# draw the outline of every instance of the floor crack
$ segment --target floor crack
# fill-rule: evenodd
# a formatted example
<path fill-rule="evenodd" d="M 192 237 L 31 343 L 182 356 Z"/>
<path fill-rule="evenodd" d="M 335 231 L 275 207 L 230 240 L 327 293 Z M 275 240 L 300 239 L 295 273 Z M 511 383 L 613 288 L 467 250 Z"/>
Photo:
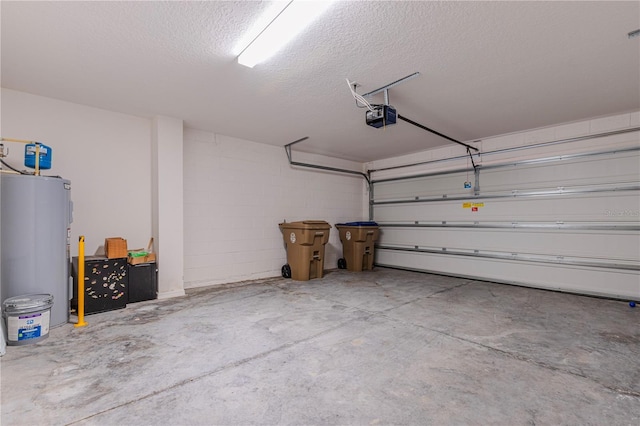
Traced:
<path fill-rule="evenodd" d="M 405 302 L 396 306 L 391 307 L 386 309 L 380 312 L 389 312 L 396 309 L 418 301 L 420 300 L 427 299 L 440 294 L 468 285 L 474 282 L 474 280 L 469 280 L 457 285 L 443 289 L 437 291 L 428 295 L 419 297 L 410 301 Z"/>
<path fill-rule="evenodd" d="M 369 318 L 368 317 L 356 317 L 340 323 L 337 325 L 324 330 L 307 337 L 294 341 L 287 342 L 274 348 L 234 362 L 223 365 L 215 369 L 200 375 L 187 378 L 180 381 L 174 384 L 147 394 L 135 399 L 121 403 L 117 405 L 73 421 L 66 424 L 67 426 L 79 423 L 122 407 L 156 396 L 165 392 L 185 385 L 217 374 L 230 369 L 243 365 L 252 361 L 264 358 L 274 353 L 282 351 L 299 344 L 307 342 L 341 328 L 352 322 Z"/>
<path fill-rule="evenodd" d="M 386 315 L 382 311 L 378 315 L 390 320 L 407 324 L 429 331 L 437 333 L 444 336 L 478 346 L 488 350 L 516 360 L 532 364 L 542 368 L 567 374 L 583 379 L 588 380 L 613 392 L 623 395 L 640 398 L 640 392 L 629 389 L 624 389 L 608 385 L 597 380 L 585 374 L 563 369 L 559 367 L 521 355 L 500 349 L 481 343 L 445 332 L 441 330 L 434 329 L 417 324 L 400 320 Z"/>

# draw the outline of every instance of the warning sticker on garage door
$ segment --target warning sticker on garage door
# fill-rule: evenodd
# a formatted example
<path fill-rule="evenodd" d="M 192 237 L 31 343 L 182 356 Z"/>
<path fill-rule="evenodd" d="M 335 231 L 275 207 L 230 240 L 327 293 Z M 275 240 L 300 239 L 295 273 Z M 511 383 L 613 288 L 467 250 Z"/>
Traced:
<path fill-rule="evenodd" d="M 467 202 L 462 204 L 462 207 L 466 209 L 467 208 L 471 209 L 471 211 L 478 211 L 479 208 L 484 207 L 484 203 L 475 203 Z"/>

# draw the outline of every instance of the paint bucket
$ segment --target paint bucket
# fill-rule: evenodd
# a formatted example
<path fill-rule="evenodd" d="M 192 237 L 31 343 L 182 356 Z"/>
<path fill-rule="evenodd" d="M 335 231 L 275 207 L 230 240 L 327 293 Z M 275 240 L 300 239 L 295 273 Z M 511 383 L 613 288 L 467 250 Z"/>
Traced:
<path fill-rule="evenodd" d="M 0 337 L 0 356 L 1 356 L 5 355 L 6 351 L 6 345 L 4 327 L 4 322 L 0 320 L 0 332 L 1 330 Z"/>
<path fill-rule="evenodd" d="M 53 296 L 49 294 L 32 294 L 8 298 L 3 303 L 3 316 L 6 321 L 6 326 L 7 336 L 6 343 L 10 346 L 26 345 L 40 341 L 48 337 L 49 333 L 50 317 L 50 309 L 53 304 Z"/>

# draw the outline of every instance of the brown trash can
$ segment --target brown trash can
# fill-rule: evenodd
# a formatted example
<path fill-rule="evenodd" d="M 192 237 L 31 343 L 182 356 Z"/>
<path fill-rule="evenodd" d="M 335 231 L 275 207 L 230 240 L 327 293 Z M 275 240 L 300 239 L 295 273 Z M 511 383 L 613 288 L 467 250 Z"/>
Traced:
<path fill-rule="evenodd" d="M 360 271 L 373 269 L 374 255 L 374 245 L 379 236 L 379 226 L 374 222 L 350 222 L 352 223 L 338 224 L 335 225 L 339 232 L 340 239 L 343 245 L 343 258 L 338 261 L 338 266 L 341 270 L 345 268 L 350 271 Z"/>
<path fill-rule="evenodd" d="M 301 281 L 306 281 L 315 278 L 322 278 L 323 274 L 324 262 L 325 245 L 328 241 L 331 226 L 325 221 L 307 220 L 302 221 L 279 224 L 287 250 L 287 264 L 282 267 L 282 273 L 283 277 Z"/>

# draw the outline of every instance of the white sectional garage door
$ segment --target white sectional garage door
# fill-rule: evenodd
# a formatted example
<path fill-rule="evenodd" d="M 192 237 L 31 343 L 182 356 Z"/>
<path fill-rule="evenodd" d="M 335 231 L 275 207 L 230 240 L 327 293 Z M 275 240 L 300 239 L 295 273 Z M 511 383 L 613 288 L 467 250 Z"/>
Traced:
<path fill-rule="evenodd" d="M 496 160 L 482 164 L 476 176 L 460 166 L 462 159 L 450 167 L 431 172 L 426 169 L 412 176 L 393 177 L 393 171 L 380 179 L 372 172 L 371 217 L 381 225 L 381 234 L 376 251 L 376 265 L 462 276 L 543 288 L 637 300 L 640 296 L 640 154 L 637 146 L 608 149 L 603 147 L 565 155 L 543 156 L 544 151 L 535 151 L 515 161 Z M 638 132 L 624 136 L 632 141 L 637 140 Z M 464 181 L 471 181 L 472 188 L 464 188 Z M 476 163 L 488 157 L 476 156 Z"/>

